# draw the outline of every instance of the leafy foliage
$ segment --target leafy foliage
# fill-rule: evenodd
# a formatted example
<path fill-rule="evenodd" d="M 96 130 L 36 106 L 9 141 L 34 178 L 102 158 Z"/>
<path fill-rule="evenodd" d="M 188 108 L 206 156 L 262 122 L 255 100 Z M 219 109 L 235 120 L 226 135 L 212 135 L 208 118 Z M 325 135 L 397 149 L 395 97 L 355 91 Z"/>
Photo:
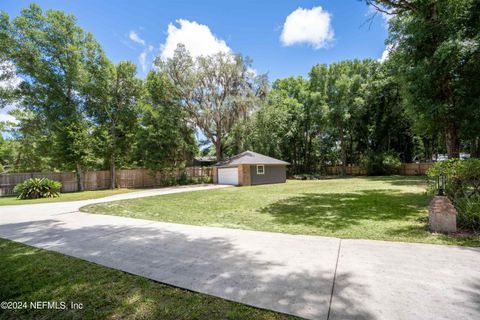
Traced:
<path fill-rule="evenodd" d="M 155 170 L 181 168 L 198 152 L 199 145 L 205 147 L 204 153 L 216 154 L 217 158 L 233 155 L 248 149 L 289 161 L 291 174 L 321 174 L 327 165 L 342 165 L 343 171 L 348 164 L 364 164 L 371 175 L 393 173 L 399 162 L 429 161 L 448 150 L 450 156 L 458 156 L 458 150 L 469 151 L 473 157 L 480 157 L 480 68 L 480 2 L 473 0 L 413 1 L 365 0 L 379 10 L 392 12 L 393 16 L 389 21 L 389 45 L 391 53 L 386 61 L 350 60 L 313 66 L 307 78 L 293 77 L 275 80 L 270 89 L 266 76 L 256 76 L 251 70 L 251 61 L 239 54 L 223 53 L 193 58 L 181 44 L 172 59 L 155 61 L 156 67 L 144 80 L 137 78 L 135 63 L 123 61 L 114 66 L 93 36 L 78 26 L 74 16 L 58 10 L 43 11 L 38 5 L 32 4 L 11 20 L 6 13 L 0 13 L 0 81 L 23 80 L 16 88 L 0 87 L 0 107 L 13 102 L 20 107 L 14 112 L 18 122 L 7 126 L 11 137 L 0 141 L 0 163 L 6 171 L 26 171 L 110 169 L 113 178 L 116 168 L 146 167 Z M 206 141 L 196 141 L 194 133 L 203 132 Z"/>
<path fill-rule="evenodd" d="M 144 167 L 154 170 L 159 170 L 183 167 L 186 159 L 191 159 L 196 150 L 196 147 L 193 129 L 186 120 L 186 112 L 181 108 L 176 89 L 165 74 L 152 71 L 147 75 L 145 86 L 145 91 L 140 106 L 139 111 L 141 116 L 140 125 L 137 134 L 137 143 L 135 153 L 135 158 L 138 164 Z"/>
<path fill-rule="evenodd" d="M 19 193 L 18 198 L 23 199 L 53 198 L 59 196 L 59 191 L 62 185 L 60 182 L 55 181 L 45 178 L 30 178 L 21 183 L 17 184 L 14 189 L 14 193 Z"/>
<path fill-rule="evenodd" d="M 427 173 L 430 181 L 430 191 L 436 190 L 436 184 L 437 178 L 440 173 L 445 173 L 447 178 L 446 189 L 446 193 L 453 202 L 459 213 L 458 218 L 459 225 L 464 228 L 480 231 L 480 159 L 472 159 L 464 160 L 453 159 L 446 161 L 441 161 L 434 164 Z"/>
<path fill-rule="evenodd" d="M 378 153 L 370 152 L 361 159 L 360 164 L 365 168 L 368 175 L 388 175 L 396 173 L 400 166 L 401 162 L 398 156 L 392 153 Z"/>
<path fill-rule="evenodd" d="M 174 85 L 181 102 L 188 114 L 189 121 L 202 130 L 211 143 L 215 145 L 217 160 L 223 159 L 224 151 L 230 147 L 226 143 L 232 129 L 239 120 L 247 118 L 248 114 L 257 106 L 258 100 L 265 95 L 265 78 L 257 77 L 249 70 L 250 61 L 238 54 L 220 52 L 209 56 L 201 56 L 193 59 L 183 44 L 179 44 L 172 58 L 164 61 L 159 58 L 154 62 L 163 74 L 167 75 Z"/>
<path fill-rule="evenodd" d="M 480 2 L 476 0 L 410 1 L 366 0 L 381 10 L 388 11 L 395 14 L 389 22 L 389 44 L 392 48 L 391 63 L 395 65 L 403 87 L 403 93 L 408 111 L 412 120 L 418 123 L 417 127 L 423 132 L 427 129 L 443 133 L 449 157 L 459 157 L 460 138 L 472 143 L 472 152 L 479 155 L 478 139 L 480 130 L 480 114 L 477 107 L 480 102 L 480 88 L 479 84 L 480 64 Z"/>
<path fill-rule="evenodd" d="M 437 162 L 428 170 L 427 175 L 431 180 L 432 186 L 439 174 L 443 173 L 447 175 L 447 194 L 453 199 L 467 197 L 480 196 L 480 159 L 469 159 L 467 160 L 451 159 L 450 160 Z"/>
<path fill-rule="evenodd" d="M 98 57 L 104 57 L 103 51 L 92 35 L 76 25 L 76 18 L 59 10 L 48 10 L 44 13 L 38 5 L 32 4 L 27 8 L 23 9 L 20 14 L 12 20 L 2 29 L 9 44 L 8 50 L 1 50 L 8 60 L 15 64 L 15 73 L 24 80 L 20 85 L 18 102 L 22 110 L 26 112 L 31 120 L 37 122 L 38 126 L 31 127 L 23 126 L 30 136 L 49 137 L 41 142 L 47 145 L 42 151 L 51 158 L 56 167 L 69 170 L 75 169 L 79 177 L 83 167 L 91 163 L 93 154 L 92 149 L 93 144 L 90 133 L 92 125 L 85 113 L 85 98 L 82 94 L 89 74 L 89 65 L 98 63 Z M 78 178 L 80 191 L 83 186 Z"/>
<path fill-rule="evenodd" d="M 85 88 L 87 113 L 95 120 L 95 134 L 98 141 L 95 153 L 102 158 L 106 166 L 110 167 L 111 181 L 111 188 L 116 188 L 116 166 L 122 166 L 131 161 L 138 124 L 139 109 L 138 105 L 142 95 L 142 81 L 136 77 L 136 67 L 134 63 L 123 61 L 113 66 L 107 59 L 102 59 L 98 64 L 90 65 L 91 76 L 89 83 Z"/>
<path fill-rule="evenodd" d="M 410 130 L 410 123 L 405 115 L 400 94 L 400 87 L 389 67 L 370 60 L 337 62 L 330 65 L 317 65 L 312 68 L 309 79 L 291 77 L 275 81 L 268 95 L 267 103 L 257 110 L 250 120 L 240 124 L 241 128 L 236 127 L 235 136 L 239 141 L 243 141 L 242 147 L 283 159 L 291 163 L 290 169 L 293 174 L 322 172 L 323 167 L 328 164 L 363 163 L 370 167 L 370 174 L 384 174 L 394 172 L 400 160 L 409 162 L 414 152 L 413 144 L 414 140 Z"/>

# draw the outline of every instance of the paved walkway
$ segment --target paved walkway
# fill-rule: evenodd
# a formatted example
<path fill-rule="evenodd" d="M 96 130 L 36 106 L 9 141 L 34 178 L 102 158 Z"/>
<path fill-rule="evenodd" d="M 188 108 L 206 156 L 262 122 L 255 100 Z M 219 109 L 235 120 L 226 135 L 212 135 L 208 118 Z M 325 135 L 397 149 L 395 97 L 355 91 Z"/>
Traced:
<path fill-rule="evenodd" d="M 101 199 L 76 202 L 0 207 L 0 237 L 59 252 L 169 284 L 247 304 L 312 319 L 480 319 L 480 248 L 472 248 L 361 240 L 342 240 L 335 238 L 289 235 L 285 234 L 182 225 L 77 212 L 79 207 L 88 204 L 148 195 L 200 190 L 218 186 L 197 186 L 144 191 Z"/>

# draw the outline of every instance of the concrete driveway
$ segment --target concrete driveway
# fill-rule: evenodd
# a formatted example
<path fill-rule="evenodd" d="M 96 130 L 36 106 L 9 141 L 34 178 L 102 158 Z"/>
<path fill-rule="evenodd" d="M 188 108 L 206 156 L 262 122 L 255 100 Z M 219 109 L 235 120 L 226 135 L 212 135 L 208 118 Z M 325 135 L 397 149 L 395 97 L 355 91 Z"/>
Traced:
<path fill-rule="evenodd" d="M 76 202 L 0 207 L 0 237 L 69 255 L 180 287 L 259 307 L 312 319 L 480 319 L 480 248 L 473 248 L 361 240 L 342 240 L 335 238 L 289 235 L 285 234 L 174 224 L 77 212 L 79 207 L 88 204 L 134 197 L 200 190 L 220 186 L 196 186 L 192 187 L 158 189 L 100 199 Z"/>

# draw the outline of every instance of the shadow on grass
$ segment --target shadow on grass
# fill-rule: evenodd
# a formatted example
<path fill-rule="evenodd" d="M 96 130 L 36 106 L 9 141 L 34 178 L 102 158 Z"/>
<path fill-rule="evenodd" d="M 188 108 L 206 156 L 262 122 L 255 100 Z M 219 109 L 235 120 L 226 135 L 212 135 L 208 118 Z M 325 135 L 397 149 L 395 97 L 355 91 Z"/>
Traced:
<path fill-rule="evenodd" d="M 374 181 L 385 182 L 390 184 L 393 186 L 426 186 L 427 182 L 427 178 L 424 176 L 367 176 L 366 175 L 365 180 L 370 181 Z"/>
<path fill-rule="evenodd" d="M 367 220 L 374 221 L 399 221 L 412 220 L 418 217 L 421 212 L 425 210 L 428 203 L 428 197 L 422 194 L 401 192 L 394 190 L 371 190 L 353 193 L 333 194 L 305 193 L 300 196 L 288 198 L 274 203 L 262 209 L 261 212 L 274 216 L 276 223 L 302 225 L 333 230 L 345 229 L 363 223 Z"/>

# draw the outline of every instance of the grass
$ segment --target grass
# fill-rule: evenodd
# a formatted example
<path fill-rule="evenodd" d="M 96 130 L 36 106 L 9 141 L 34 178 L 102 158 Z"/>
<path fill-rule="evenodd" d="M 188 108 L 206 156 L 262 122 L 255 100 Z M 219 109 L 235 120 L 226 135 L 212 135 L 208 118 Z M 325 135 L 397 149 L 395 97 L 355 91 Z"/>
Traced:
<path fill-rule="evenodd" d="M 457 245 L 480 246 L 480 236 L 464 237 L 456 237 L 429 233 L 427 226 L 427 209 L 431 196 L 427 195 L 425 189 L 425 177 L 361 177 L 303 181 L 293 180 L 284 184 L 266 185 L 191 192 L 98 204 L 84 207 L 81 211 L 186 224 L 235 228 L 296 234 L 331 236 L 345 238 L 368 239 Z"/>
<path fill-rule="evenodd" d="M 75 258 L 6 240 L 0 239 L 0 301 L 47 301 L 66 302 L 69 307 L 71 302 L 82 303 L 84 309 L 78 310 L 34 310 L 30 309 L 16 310 L 0 310 L 0 319 L 197 319 L 293 319 L 293 317 L 252 307 L 202 294 L 192 292 L 161 284 L 144 278 L 101 266 Z"/>
<path fill-rule="evenodd" d="M 59 197 L 53 198 L 30 199 L 26 200 L 21 200 L 16 197 L 0 197 L 0 206 L 11 205 L 35 204 L 40 203 L 62 202 L 69 201 L 73 201 L 93 199 L 131 192 L 140 191 L 140 189 L 135 189 L 119 188 L 121 189 L 105 190 L 88 191 L 65 193 L 61 193 Z"/>

